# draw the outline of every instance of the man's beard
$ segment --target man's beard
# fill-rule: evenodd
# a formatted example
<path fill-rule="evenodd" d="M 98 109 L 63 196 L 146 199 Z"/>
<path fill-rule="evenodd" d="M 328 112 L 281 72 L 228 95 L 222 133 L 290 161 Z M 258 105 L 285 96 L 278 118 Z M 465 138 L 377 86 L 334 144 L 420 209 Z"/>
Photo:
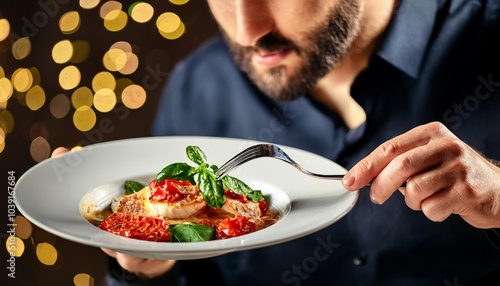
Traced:
<path fill-rule="evenodd" d="M 270 33 L 259 39 L 254 47 L 244 47 L 234 42 L 223 32 L 225 38 L 229 45 L 235 61 L 261 91 L 271 98 L 283 101 L 290 101 L 298 98 L 308 92 L 317 84 L 318 80 L 322 78 L 342 60 L 352 43 L 359 33 L 359 7 L 357 1 L 347 0 L 342 0 L 329 14 L 326 20 L 327 24 L 315 28 L 305 39 L 302 43 L 296 43 L 277 33 Z M 258 72 L 252 64 L 252 54 L 258 50 L 268 52 L 286 49 L 294 51 L 303 62 L 297 73 L 290 74 L 285 66 L 279 66 Z"/>

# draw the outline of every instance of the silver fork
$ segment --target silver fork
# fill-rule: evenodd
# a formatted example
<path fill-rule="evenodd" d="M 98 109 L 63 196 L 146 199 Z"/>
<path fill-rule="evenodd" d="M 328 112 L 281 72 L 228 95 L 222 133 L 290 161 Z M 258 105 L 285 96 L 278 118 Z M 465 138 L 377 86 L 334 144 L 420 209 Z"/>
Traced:
<path fill-rule="evenodd" d="M 222 178 L 235 168 L 239 166 L 244 163 L 257 158 L 265 157 L 269 157 L 278 159 L 288 163 L 292 165 L 297 169 L 303 173 L 312 176 L 320 178 L 337 180 L 341 180 L 344 175 L 336 174 L 332 175 L 326 174 L 319 174 L 311 172 L 303 168 L 286 154 L 284 151 L 275 145 L 271 144 L 259 144 L 250 147 L 246 149 L 239 153 L 219 168 L 215 173 L 217 179 Z"/>

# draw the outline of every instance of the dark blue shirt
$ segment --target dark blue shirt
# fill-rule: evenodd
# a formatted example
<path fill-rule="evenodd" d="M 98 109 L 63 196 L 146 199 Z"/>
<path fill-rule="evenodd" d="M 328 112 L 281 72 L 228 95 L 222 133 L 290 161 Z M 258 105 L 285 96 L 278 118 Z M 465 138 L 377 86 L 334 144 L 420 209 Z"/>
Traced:
<path fill-rule="evenodd" d="M 226 46 L 221 39 L 213 39 L 176 67 L 162 98 L 153 130 L 153 135 L 193 135 L 230 137 L 268 141 L 304 149 L 331 159 L 348 169 L 383 142 L 416 126 L 433 121 L 441 121 L 461 139 L 490 159 L 500 159 L 500 64 L 499 25 L 500 1 L 459 0 L 455 1 L 403 0 L 400 4 L 369 65 L 356 79 L 351 88 L 351 95 L 365 110 L 368 120 L 358 128 L 350 131 L 338 115 L 323 107 L 306 95 L 296 101 L 284 103 L 271 100 L 259 92 L 233 62 Z M 457 216 L 452 216 L 441 223 L 430 222 L 421 212 L 413 211 L 407 207 L 401 194 L 397 191 L 383 206 L 370 203 L 367 190 L 361 190 L 360 198 L 353 210 L 338 222 L 323 230 L 295 241 L 261 249 L 229 254 L 204 261 L 217 269 L 227 285 L 386 285 L 390 286 L 435 285 L 500 285 L 500 248 L 492 241 L 497 238 L 493 232 L 474 228 Z M 184 261 L 175 266 L 182 270 Z"/>

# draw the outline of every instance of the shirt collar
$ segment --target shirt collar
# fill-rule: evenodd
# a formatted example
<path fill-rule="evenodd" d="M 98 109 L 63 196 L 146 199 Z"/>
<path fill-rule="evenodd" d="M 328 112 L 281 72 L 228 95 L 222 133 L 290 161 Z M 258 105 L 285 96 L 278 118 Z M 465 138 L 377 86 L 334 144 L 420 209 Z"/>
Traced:
<path fill-rule="evenodd" d="M 419 72 L 435 22 L 438 8 L 441 4 L 434 0 L 401 0 L 383 38 L 377 50 L 377 55 L 415 79 Z"/>

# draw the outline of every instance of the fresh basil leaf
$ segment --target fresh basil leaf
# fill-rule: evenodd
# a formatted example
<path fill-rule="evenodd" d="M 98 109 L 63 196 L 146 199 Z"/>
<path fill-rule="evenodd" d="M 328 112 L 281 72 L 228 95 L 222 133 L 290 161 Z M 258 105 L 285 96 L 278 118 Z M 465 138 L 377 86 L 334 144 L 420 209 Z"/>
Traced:
<path fill-rule="evenodd" d="M 181 242 L 195 242 L 208 241 L 214 239 L 215 228 L 213 227 L 203 225 L 194 223 L 185 223 L 181 224 L 175 225 L 169 227 L 169 231 L 172 237 L 172 241 Z"/>
<path fill-rule="evenodd" d="M 201 165 L 207 161 L 206 155 L 204 153 L 198 146 L 188 146 L 186 149 L 186 153 L 188 158 L 192 161 L 198 165 Z"/>
<path fill-rule="evenodd" d="M 215 172 L 219 169 L 218 166 L 214 165 L 210 165 L 209 169 L 210 168 L 213 172 Z"/>
<path fill-rule="evenodd" d="M 128 180 L 126 180 L 124 185 L 125 191 L 125 195 L 129 195 L 139 191 L 143 189 L 145 186 L 145 185 L 136 181 Z"/>
<path fill-rule="evenodd" d="M 254 202 L 258 202 L 264 199 L 262 192 L 258 190 L 254 190 L 247 185 L 245 183 L 238 179 L 230 176 L 226 176 L 222 178 L 223 186 L 224 189 L 228 189 L 238 194 L 246 195 L 250 200 Z"/>
<path fill-rule="evenodd" d="M 162 171 L 158 173 L 156 177 L 156 181 L 159 182 L 163 181 L 165 179 L 170 179 L 182 181 L 189 180 L 193 183 L 194 179 L 193 177 L 195 173 L 195 168 L 192 167 L 185 163 L 174 163 L 165 167 Z"/>
<path fill-rule="evenodd" d="M 196 177 L 196 181 L 198 185 L 198 188 L 204 199 L 206 203 L 209 207 L 217 208 L 221 208 L 224 203 L 226 198 L 225 198 L 223 186 L 221 181 L 216 179 L 215 174 L 207 170 L 200 170 L 198 176 Z"/>

